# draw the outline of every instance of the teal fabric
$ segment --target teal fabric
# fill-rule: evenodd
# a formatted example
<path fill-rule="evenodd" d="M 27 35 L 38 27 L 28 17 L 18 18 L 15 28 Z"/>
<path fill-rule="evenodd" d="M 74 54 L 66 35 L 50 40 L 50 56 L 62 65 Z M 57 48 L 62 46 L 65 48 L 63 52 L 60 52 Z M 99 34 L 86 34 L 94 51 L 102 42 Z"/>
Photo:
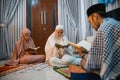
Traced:
<path fill-rule="evenodd" d="M 112 4 L 117 0 L 98 0 L 98 3 L 105 3 L 107 6 L 110 2 Z"/>

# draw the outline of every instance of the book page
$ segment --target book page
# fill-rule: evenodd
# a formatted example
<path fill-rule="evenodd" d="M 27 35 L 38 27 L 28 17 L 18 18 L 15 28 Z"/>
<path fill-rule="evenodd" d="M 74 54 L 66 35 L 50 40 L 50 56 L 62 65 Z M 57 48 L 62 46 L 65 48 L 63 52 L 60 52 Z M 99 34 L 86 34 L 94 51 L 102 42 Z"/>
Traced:
<path fill-rule="evenodd" d="M 55 46 L 58 48 L 64 48 L 67 47 L 65 48 L 69 47 L 69 44 L 65 45 L 60 45 L 62 44 L 55 43 Z"/>
<path fill-rule="evenodd" d="M 84 48 L 88 51 L 89 51 L 91 47 L 91 43 L 88 42 L 84 40 L 82 41 L 81 41 L 77 44 L 73 43 L 69 41 L 68 42 L 69 44 L 78 50 L 83 50 Z"/>
<path fill-rule="evenodd" d="M 24 51 L 29 51 L 34 50 L 35 51 L 41 47 L 37 47 L 35 48 L 28 48 Z"/>
<path fill-rule="evenodd" d="M 35 48 L 31 48 L 31 49 L 36 50 L 40 48 L 39 46 Z"/>
<path fill-rule="evenodd" d="M 86 51 L 89 51 L 91 47 L 91 43 L 88 42 L 84 40 L 81 41 L 76 45 L 81 46 L 86 49 L 88 50 Z"/>

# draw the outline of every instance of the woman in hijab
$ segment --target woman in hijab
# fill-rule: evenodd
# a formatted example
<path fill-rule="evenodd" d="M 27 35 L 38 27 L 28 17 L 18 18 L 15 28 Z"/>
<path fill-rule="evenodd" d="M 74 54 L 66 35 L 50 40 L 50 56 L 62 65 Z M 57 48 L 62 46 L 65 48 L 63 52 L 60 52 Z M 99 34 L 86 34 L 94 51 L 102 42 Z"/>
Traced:
<path fill-rule="evenodd" d="M 36 62 L 41 62 L 45 61 L 45 55 L 37 55 L 37 51 L 30 48 L 35 48 L 35 45 L 31 37 L 30 38 L 31 32 L 28 28 L 23 28 L 22 32 L 22 36 L 20 38 L 16 43 L 14 49 L 12 59 L 6 64 L 10 65 L 25 64 L 30 64 Z"/>
<path fill-rule="evenodd" d="M 47 63 L 53 66 L 65 66 L 71 64 L 80 64 L 80 58 L 76 58 L 75 56 L 72 56 L 69 54 L 70 50 L 68 47 L 69 43 L 68 45 L 68 40 L 66 36 L 64 35 L 63 26 L 61 25 L 57 25 L 54 32 L 50 35 L 46 43 L 45 48 L 46 59 L 46 63 Z"/>

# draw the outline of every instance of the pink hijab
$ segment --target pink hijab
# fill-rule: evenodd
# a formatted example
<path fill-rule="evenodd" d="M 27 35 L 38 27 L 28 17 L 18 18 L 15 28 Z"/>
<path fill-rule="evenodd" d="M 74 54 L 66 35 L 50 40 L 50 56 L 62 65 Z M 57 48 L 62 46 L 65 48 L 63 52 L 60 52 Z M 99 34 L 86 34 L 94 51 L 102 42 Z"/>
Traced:
<path fill-rule="evenodd" d="M 27 28 L 23 28 L 22 33 L 22 35 L 16 43 L 14 48 L 13 55 L 12 59 L 15 60 L 21 58 L 23 55 L 24 57 L 25 51 L 25 49 L 32 47 L 33 49 L 35 46 L 35 45 L 31 37 L 30 36 L 29 40 L 25 40 L 24 35 L 29 33 L 30 35 L 31 33 L 31 31 Z"/>

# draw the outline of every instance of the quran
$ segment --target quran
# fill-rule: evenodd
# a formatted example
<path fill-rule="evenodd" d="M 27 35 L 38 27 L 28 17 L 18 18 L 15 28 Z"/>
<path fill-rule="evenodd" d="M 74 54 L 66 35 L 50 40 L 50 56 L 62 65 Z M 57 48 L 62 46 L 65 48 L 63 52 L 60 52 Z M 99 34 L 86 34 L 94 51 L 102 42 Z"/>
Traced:
<path fill-rule="evenodd" d="M 69 44 L 62 45 L 57 43 L 55 43 L 55 46 L 58 48 L 62 48 L 69 47 Z"/>
<path fill-rule="evenodd" d="M 38 47 L 34 48 L 28 48 L 24 51 L 35 51 L 39 49 L 41 47 Z"/>
<path fill-rule="evenodd" d="M 78 51 L 87 52 L 89 51 L 91 47 L 91 43 L 88 42 L 84 40 L 80 41 L 78 44 L 68 41 L 69 44 Z"/>

